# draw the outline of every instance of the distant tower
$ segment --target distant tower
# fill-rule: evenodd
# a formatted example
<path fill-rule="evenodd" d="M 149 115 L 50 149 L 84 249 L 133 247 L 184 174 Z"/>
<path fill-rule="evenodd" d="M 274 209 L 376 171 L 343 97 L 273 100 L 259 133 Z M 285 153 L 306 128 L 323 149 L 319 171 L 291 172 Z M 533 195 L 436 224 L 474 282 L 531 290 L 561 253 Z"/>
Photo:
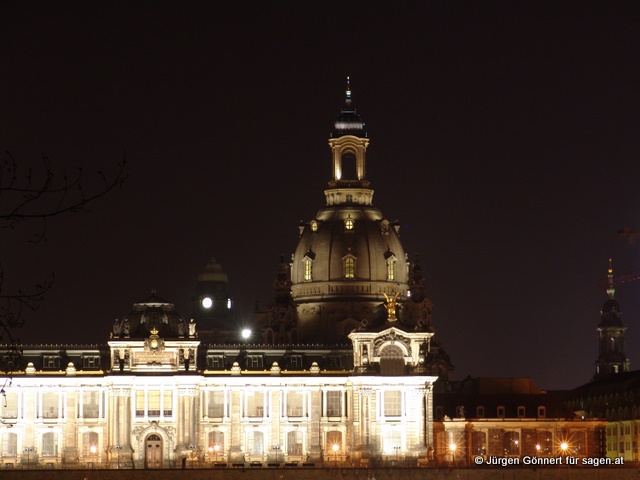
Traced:
<path fill-rule="evenodd" d="M 238 333 L 233 321 L 233 307 L 229 291 L 229 284 L 227 275 L 215 258 L 211 258 L 202 273 L 198 275 L 194 297 L 192 297 L 193 318 L 197 324 L 200 337 L 204 340 L 214 342 L 223 342 L 237 339 Z"/>
<path fill-rule="evenodd" d="M 608 278 L 608 285 L 607 289 L 608 299 L 603 305 L 601 312 L 601 321 L 598 327 L 599 345 L 599 354 L 596 363 L 596 374 L 594 379 L 601 379 L 609 375 L 629 371 L 630 367 L 630 362 L 625 353 L 624 340 L 626 328 L 621 319 L 621 312 L 619 304 L 614 298 L 615 292 L 613 277 L 613 272 L 611 259 L 609 259 Z"/>

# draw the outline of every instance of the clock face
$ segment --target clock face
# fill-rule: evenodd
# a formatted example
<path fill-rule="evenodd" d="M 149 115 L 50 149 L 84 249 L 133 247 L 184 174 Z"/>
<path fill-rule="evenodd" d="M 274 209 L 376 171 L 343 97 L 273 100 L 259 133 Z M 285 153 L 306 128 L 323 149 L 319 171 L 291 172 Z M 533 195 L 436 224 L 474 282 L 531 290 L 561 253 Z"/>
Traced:
<path fill-rule="evenodd" d="M 206 309 L 210 309 L 213 305 L 213 301 L 212 298 L 208 297 L 204 297 L 201 302 L 202 307 Z"/>
<path fill-rule="evenodd" d="M 156 349 L 158 346 L 158 341 L 157 339 L 153 339 L 151 342 L 151 348 Z"/>

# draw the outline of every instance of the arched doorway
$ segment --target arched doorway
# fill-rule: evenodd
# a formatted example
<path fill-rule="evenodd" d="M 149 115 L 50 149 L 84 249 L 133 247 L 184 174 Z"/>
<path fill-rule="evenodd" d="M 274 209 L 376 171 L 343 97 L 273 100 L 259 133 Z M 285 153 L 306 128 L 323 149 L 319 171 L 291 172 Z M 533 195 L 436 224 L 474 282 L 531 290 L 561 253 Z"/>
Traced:
<path fill-rule="evenodd" d="M 162 468 L 163 463 L 162 452 L 162 439 L 159 435 L 155 434 L 150 434 L 145 441 L 145 468 L 153 469 L 158 468 Z"/>

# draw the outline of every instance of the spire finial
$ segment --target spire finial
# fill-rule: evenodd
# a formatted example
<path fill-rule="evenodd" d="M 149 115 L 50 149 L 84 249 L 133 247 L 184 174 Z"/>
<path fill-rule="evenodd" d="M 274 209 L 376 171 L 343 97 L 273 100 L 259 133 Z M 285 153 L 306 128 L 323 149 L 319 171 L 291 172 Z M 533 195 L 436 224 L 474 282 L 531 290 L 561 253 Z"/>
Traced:
<path fill-rule="evenodd" d="M 351 77 L 347 76 L 346 95 L 345 103 L 349 108 L 351 104 L 351 95 L 350 82 L 350 78 Z"/>
<path fill-rule="evenodd" d="M 612 258 L 609 258 L 608 278 L 608 282 L 607 293 L 610 299 L 614 298 L 615 291 L 613 277 Z"/>

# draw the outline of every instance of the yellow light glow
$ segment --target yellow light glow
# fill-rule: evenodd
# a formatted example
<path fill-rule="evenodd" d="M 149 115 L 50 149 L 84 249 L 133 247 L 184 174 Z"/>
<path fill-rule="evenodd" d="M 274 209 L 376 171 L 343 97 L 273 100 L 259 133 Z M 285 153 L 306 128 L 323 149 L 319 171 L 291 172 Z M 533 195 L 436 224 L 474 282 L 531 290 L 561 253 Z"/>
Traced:
<path fill-rule="evenodd" d="M 340 448 L 338 444 L 333 444 L 331 448 L 332 448 L 333 452 L 337 452 L 339 449 Z"/>
<path fill-rule="evenodd" d="M 560 448 L 563 452 L 566 451 L 569 447 L 569 446 L 567 442 L 563 442 L 560 444 Z"/>
<path fill-rule="evenodd" d="M 451 452 L 455 452 L 457 449 L 457 445 L 453 442 L 449 444 L 449 449 Z"/>

